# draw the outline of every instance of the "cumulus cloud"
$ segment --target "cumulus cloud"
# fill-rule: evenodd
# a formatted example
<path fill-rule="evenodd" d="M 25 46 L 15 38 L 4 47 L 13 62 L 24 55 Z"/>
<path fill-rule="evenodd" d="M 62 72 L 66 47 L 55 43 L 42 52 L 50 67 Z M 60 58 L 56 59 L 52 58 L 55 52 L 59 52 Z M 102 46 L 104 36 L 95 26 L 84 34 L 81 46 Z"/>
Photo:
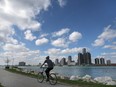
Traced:
<path fill-rule="evenodd" d="M 59 38 L 55 40 L 53 40 L 51 44 L 54 46 L 59 47 L 68 47 L 68 44 L 64 38 Z"/>
<path fill-rule="evenodd" d="M 59 5 L 62 7 L 64 7 L 66 5 L 67 1 L 68 0 L 58 0 Z"/>
<path fill-rule="evenodd" d="M 82 34 L 78 32 L 75 31 L 69 35 L 69 40 L 73 42 L 77 42 L 76 41 L 82 38 Z"/>
<path fill-rule="evenodd" d="M 25 0 L 10 0 L 12 1 L 6 0 L 0 0 L 0 19 L 2 22 L 1 21 L 0 25 L 5 25 L 3 26 L 8 25 L 6 26 L 16 25 L 22 29 L 24 30 L 25 29 L 37 30 L 40 29 L 41 25 L 41 23 L 40 23 L 35 20 L 34 19 L 36 14 L 39 14 L 41 10 L 47 10 L 47 9 L 50 5 L 50 0 L 27 0 L 29 1 Z"/>
<path fill-rule="evenodd" d="M 36 39 L 36 36 L 33 36 L 31 30 L 28 30 L 24 32 L 25 36 L 25 39 L 32 41 L 32 40 Z"/>
<path fill-rule="evenodd" d="M 50 55 L 60 55 L 71 54 L 81 52 L 84 47 L 75 48 L 77 47 L 73 48 L 69 48 L 63 49 L 51 48 L 44 52 Z M 87 47 L 87 49 L 88 49 L 88 48 Z"/>
<path fill-rule="evenodd" d="M 38 58 L 39 58 L 39 55 L 40 55 L 41 51 L 40 50 L 34 50 L 33 52 L 32 50 L 23 51 L 23 52 L 21 51 L 21 52 L 12 52 L 12 51 L 6 51 L 6 52 L 0 53 L 0 56 L 2 59 L 1 59 L 3 62 L 2 63 L 8 58 L 12 62 L 12 61 L 16 61 L 14 62 L 14 65 L 17 65 L 20 61 L 25 61 L 26 62 L 26 64 L 34 64 L 34 65 L 37 65 L 38 64 L 38 61 L 39 59 Z M 31 58 L 33 58 L 32 60 Z M 33 61 L 33 62 L 30 62 Z M 31 59 L 31 60 L 30 60 Z"/>
<path fill-rule="evenodd" d="M 43 34 L 41 34 L 40 37 L 41 38 L 48 36 L 50 34 L 45 33 Z"/>
<path fill-rule="evenodd" d="M 56 55 L 60 53 L 61 49 L 51 48 L 52 49 L 48 49 L 48 50 L 44 52 L 50 55 Z"/>
<path fill-rule="evenodd" d="M 50 41 L 46 38 L 40 38 L 42 39 L 37 39 L 35 43 L 37 45 L 41 45 L 49 42 Z"/>
<path fill-rule="evenodd" d="M 64 28 L 59 31 L 53 33 L 52 35 L 53 37 L 60 36 L 61 36 L 69 32 L 71 30 L 68 28 Z"/>
<path fill-rule="evenodd" d="M 23 44 L 5 44 L 3 47 L 4 51 L 8 51 L 19 52 L 28 51 L 30 49 L 26 48 Z"/>
<path fill-rule="evenodd" d="M 17 44 L 19 42 L 17 40 L 12 37 L 15 33 L 14 29 L 11 28 L 7 26 L 0 26 L 0 42 L 5 43 L 10 43 Z"/>
<path fill-rule="evenodd" d="M 116 45 L 106 45 L 102 48 L 107 48 L 111 49 L 116 50 Z"/>
<path fill-rule="evenodd" d="M 104 29 L 103 33 L 100 34 L 97 38 L 92 45 L 95 46 L 103 46 L 105 43 L 105 41 L 114 40 L 112 39 L 116 38 L 116 29 L 109 28 L 112 26 L 110 25 Z"/>
<path fill-rule="evenodd" d="M 93 42 L 95 43 L 91 45 L 95 46 L 101 46 L 105 44 L 105 43 L 104 39 L 100 38 L 102 39 L 97 39 Z"/>

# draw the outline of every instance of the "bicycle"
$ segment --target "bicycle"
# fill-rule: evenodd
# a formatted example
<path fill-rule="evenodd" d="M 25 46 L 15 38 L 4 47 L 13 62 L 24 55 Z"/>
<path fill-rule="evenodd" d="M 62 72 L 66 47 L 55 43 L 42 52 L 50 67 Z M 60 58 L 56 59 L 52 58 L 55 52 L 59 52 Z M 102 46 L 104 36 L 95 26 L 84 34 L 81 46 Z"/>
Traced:
<path fill-rule="evenodd" d="M 42 71 L 38 72 L 37 79 L 38 82 L 41 83 L 43 82 L 45 78 L 48 78 L 46 76 L 44 67 L 42 67 Z M 49 82 L 52 86 L 53 85 L 57 84 L 57 77 L 55 73 L 50 73 L 49 76 Z"/>

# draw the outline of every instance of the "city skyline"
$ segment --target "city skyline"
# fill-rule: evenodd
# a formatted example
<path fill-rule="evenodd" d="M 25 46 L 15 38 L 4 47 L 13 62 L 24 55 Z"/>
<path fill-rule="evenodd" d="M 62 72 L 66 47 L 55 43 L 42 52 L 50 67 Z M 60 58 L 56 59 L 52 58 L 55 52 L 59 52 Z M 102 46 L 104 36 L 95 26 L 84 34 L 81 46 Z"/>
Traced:
<path fill-rule="evenodd" d="M 87 51 L 91 53 L 92 63 L 95 58 L 100 58 L 102 57 L 106 59 L 104 60 L 110 60 L 113 62 L 111 63 L 116 63 L 116 10 L 115 12 L 116 4 L 116 0 L 63 0 L 9 0 L 0 0 L 0 54 L 0 65 L 4 65 L 7 58 L 14 61 L 14 65 L 19 63 L 17 62 L 24 61 L 28 64 L 36 65 L 40 62 L 43 62 L 48 54 L 53 61 L 57 58 L 61 59 L 62 57 L 67 58 L 70 54 L 75 62 L 78 56 L 78 53 L 82 52 L 83 47 L 84 49 L 85 47 Z"/>
<path fill-rule="evenodd" d="M 54 63 L 56 63 L 54 64 L 58 66 L 69 65 L 69 66 L 72 65 L 70 66 L 75 65 L 82 66 L 91 65 L 89 66 L 94 65 L 109 65 L 116 64 L 116 63 L 112 63 L 111 60 L 104 60 L 106 59 L 102 57 L 100 58 L 94 58 L 93 61 L 95 62 L 92 62 L 91 55 L 91 53 L 86 51 L 86 48 L 83 48 L 82 51 L 82 53 L 78 53 L 77 61 L 72 60 L 72 56 L 71 55 L 66 58 L 62 58 L 61 60 L 57 59 L 59 58 L 55 59 Z"/>

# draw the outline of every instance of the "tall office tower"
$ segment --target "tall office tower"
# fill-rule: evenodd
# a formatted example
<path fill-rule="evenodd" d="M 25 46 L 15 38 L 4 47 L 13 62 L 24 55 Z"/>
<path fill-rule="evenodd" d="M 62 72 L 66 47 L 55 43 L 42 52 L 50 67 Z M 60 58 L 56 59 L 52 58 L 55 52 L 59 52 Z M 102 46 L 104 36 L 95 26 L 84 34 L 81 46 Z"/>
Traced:
<path fill-rule="evenodd" d="M 59 60 L 57 58 L 55 61 L 55 65 L 59 65 Z"/>
<path fill-rule="evenodd" d="M 64 58 L 62 58 L 60 62 L 60 65 L 66 65 L 66 59 Z"/>
<path fill-rule="evenodd" d="M 69 66 L 72 61 L 72 57 L 70 56 L 68 56 L 68 60 L 67 63 Z"/>
<path fill-rule="evenodd" d="M 87 53 L 83 53 L 83 64 L 86 65 L 87 63 Z"/>
<path fill-rule="evenodd" d="M 100 58 L 95 58 L 95 63 L 96 65 L 100 64 L 99 59 Z"/>
<path fill-rule="evenodd" d="M 100 58 L 100 64 L 105 64 L 105 59 L 104 58 Z"/>
<path fill-rule="evenodd" d="M 91 54 L 88 52 L 86 52 L 86 48 L 83 48 L 82 51 L 82 53 L 79 53 L 78 56 L 78 65 L 91 65 L 92 64 L 91 59 Z"/>
<path fill-rule="evenodd" d="M 78 65 L 82 65 L 84 62 L 82 53 L 78 53 Z"/>
<path fill-rule="evenodd" d="M 108 66 L 109 65 L 111 64 L 111 60 L 108 60 L 106 61 Z"/>
<path fill-rule="evenodd" d="M 92 65 L 90 64 L 92 64 L 91 59 L 91 55 L 88 51 L 86 54 L 86 61 L 87 59 L 86 64 Z"/>
<path fill-rule="evenodd" d="M 83 48 L 82 51 L 83 54 L 86 53 L 86 48 Z"/>

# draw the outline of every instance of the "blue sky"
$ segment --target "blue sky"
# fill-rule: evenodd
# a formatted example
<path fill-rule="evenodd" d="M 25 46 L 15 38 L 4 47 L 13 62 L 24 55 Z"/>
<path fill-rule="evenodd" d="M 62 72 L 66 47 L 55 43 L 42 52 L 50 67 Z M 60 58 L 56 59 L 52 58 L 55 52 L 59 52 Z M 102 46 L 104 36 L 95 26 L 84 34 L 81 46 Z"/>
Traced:
<path fill-rule="evenodd" d="M 106 59 L 106 60 L 110 59 L 113 63 L 116 63 L 116 10 L 115 12 L 116 4 L 115 6 L 116 2 L 115 0 L 19 0 L 21 1 L 15 0 L 1 0 L 0 3 L 0 22 L 0 35 L 0 64 L 5 64 L 5 61 L 8 57 L 11 61 L 10 63 L 14 60 L 16 65 L 20 61 L 24 61 L 28 64 L 37 64 L 45 59 L 45 56 L 50 55 L 51 59 L 54 61 L 56 58 L 61 59 L 62 57 L 66 57 L 67 58 L 70 54 L 76 62 L 78 53 L 82 51 L 82 48 L 85 48 L 91 53 L 93 64 L 96 57 L 102 57 Z"/>

